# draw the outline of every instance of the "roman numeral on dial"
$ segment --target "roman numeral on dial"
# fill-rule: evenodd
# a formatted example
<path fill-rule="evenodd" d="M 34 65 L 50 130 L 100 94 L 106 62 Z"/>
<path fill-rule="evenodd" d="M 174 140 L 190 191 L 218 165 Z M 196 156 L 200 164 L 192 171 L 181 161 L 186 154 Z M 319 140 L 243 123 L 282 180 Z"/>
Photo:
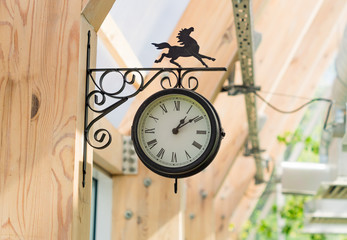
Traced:
<path fill-rule="evenodd" d="M 165 151 L 165 149 L 161 148 L 156 156 L 161 159 L 163 158 Z"/>
<path fill-rule="evenodd" d="M 191 109 L 193 105 L 191 105 L 187 111 L 186 114 L 188 114 Z"/>
<path fill-rule="evenodd" d="M 201 120 L 202 118 L 203 120 L 203 116 L 200 116 L 195 119 L 194 120 L 195 123 Z"/>
<path fill-rule="evenodd" d="M 155 133 L 155 128 L 145 128 L 145 133 Z"/>
<path fill-rule="evenodd" d="M 185 153 L 187 160 L 191 159 L 191 157 L 185 149 Z"/>
<path fill-rule="evenodd" d="M 180 111 L 180 101 L 174 101 L 174 111 Z"/>
<path fill-rule="evenodd" d="M 193 146 L 199 149 L 201 149 L 202 145 L 195 141 L 192 143 Z"/>
<path fill-rule="evenodd" d="M 163 110 L 163 114 L 168 112 L 166 107 L 165 104 L 160 104 L 162 105 L 159 105 L 162 110 Z"/>
<path fill-rule="evenodd" d="M 149 115 L 150 119 L 151 117 L 157 124 L 157 122 L 159 119 L 158 118 L 153 116 L 154 115 Z"/>
<path fill-rule="evenodd" d="M 197 129 L 196 134 L 205 134 L 208 132 L 205 130 L 198 130 Z"/>
<path fill-rule="evenodd" d="M 156 143 L 158 143 L 156 139 L 154 139 L 152 140 L 147 142 L 148 147 L 151 149 L 155 146 L 158 144 Z"/>
<path fill-rule="evenodd" d="M 177 156 L 175 152 L 172 152 L 172 157 L 171 162 L 173 162 L 177 163 Z"/>

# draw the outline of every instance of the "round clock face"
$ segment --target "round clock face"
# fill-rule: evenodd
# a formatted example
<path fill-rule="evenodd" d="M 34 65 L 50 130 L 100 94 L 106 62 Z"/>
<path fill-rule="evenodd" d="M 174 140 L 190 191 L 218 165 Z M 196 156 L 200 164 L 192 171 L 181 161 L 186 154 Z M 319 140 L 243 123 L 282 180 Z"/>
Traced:
<path fill-rule="evenodd" d="M 205 99 L 196 93 L 187 90 L 179 89 L 168 89 L 157 93 L 148 98 L 139 109 L 135 117 L 132 132 L 135 149 L 141 159 L 147 167 L 161 175 L 171 177 L 180 177 L 192 175 L 206 167 L 212 160 L 218 149 L 220 141 L 220 130 L 219 121 L 213 108 Z"/>

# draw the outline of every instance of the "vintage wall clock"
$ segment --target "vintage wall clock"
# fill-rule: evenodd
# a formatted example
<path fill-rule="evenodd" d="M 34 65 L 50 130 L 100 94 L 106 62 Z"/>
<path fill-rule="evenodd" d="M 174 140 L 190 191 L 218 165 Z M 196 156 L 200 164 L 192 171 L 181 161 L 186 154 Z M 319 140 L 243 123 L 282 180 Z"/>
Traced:
<path fill-rule="evenodd" d="M 85 188 L 87 168 L 87 144 L 96 149 L 104 149 L 110 146 L 112 139 L 112 133 L 102 126 L 95 124 L 100 120 L 123 104 L 143 91 L 156 79 L 161 79 L 160 84 L 164 90 L 155 94 L 147 99 L 139 109 L 135 117 L 132 128 L 132 138 L 138 155 L 148 168 L 163 176 L 175 178 L 175 193 L 177 189 L 177 178 L 190 176 L 204 169 L 213 159 L 217 153 L 221 140 L 224 135 L 218 116 L 212 105 L 202 96 L 194 92 L 198 86 L 198 78 L 194 76 L 194 72 L 228 71 L 225 67 L 208 67 L 201 59 L 205 58 L 214 61 L 214 58 L 202 55 L 198 52 L 200 47 L 194 39 L 188 36 L 195 28 L 184 28 L 178 33 L 179 42 L 182 46 L 174 46 L 171 52 L 162 56 L 171 58 L 171 63 L 175 64 L 178 68 L 90 68 L 91 47 L 90 42 L 92 34 L 88 31 L 86 62 L 86 90 L 84 129 L 84 146 L 82 174 L 82 186 Z M 179 64 L 173 61 L 179 57 L 188 57 L 195 56 L 205 67 L 201 68 L 181 68 Z M 104 82 L 106 77 L 120 83 L 120 89 L 113 91 L 106 88 Z M 127 93 L 123 90 L 137 83 L 139 87 L 133 92 Z M 163 83 L 168 81 L 171 88 L 171 81 L 175 82 L 177 80 L 172 89 L 165 89 Z M 170 45 L 167 43 L 153 44 L 160 49 Z M 186 79 L 189 90 L 185 90 L 183 83 Z M 146 78 L 146 72 L 151 72 L 150 77 Z M 182 55 L 182 50 L 187 52 L 187 48 L 191 50 Z M 93 88 L 89 89 L 90 84 L 94 84 Z M 90 110 L 94 114 L 89 114 Z"/>
<path fill-rule="evenodd" d="M 217 154 L 221 140 L 225 135 L 216 111 L 209 101 L 199 94 L 190 90 L 179 88 L 161 90 L 154 94 L 144 101 L 138 110 L 134 118 L 131 133 L 135 149 L 140 159 L 149 169 L 158 174 L 166 177 L 177 178 L 187 177 L 196 174 L 208 166 Z"/>

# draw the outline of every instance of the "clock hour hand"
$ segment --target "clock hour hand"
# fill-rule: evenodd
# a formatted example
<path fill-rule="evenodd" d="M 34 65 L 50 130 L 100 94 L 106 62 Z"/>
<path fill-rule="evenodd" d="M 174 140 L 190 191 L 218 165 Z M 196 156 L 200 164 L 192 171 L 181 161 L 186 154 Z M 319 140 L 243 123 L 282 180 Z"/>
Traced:
<path fill-rule="evenodd" d="M 182 124 L 184 124 L 185 120 L 187 116 L 184 117 L 184 118 L 180 120 L 180 122 L 177 127 L 172 129 L 172 133 L 175 134 L 179 133 L 178 132 L 178 129 L 181 128 Z"/>
<path fill-rule="evenodd" d="M 195 119 L 199 118 L 199 116 L 197 116 L 193 118 L 182 124 L 177 127 L 177 131 L 180 127 L 181 128 L 189 123 L 193 122 Z"/>

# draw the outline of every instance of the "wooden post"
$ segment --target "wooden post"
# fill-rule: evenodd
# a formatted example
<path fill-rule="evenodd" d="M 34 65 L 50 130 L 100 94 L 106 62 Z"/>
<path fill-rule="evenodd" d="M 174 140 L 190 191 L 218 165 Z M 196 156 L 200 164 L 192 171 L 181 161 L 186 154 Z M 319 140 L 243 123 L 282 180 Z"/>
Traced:
<path fill-rule="evenodd" d="M 81 0 L 58 1 L 48 1 L 20 0 L 18 1 L 0 1 L 0 136 L 0 239 L 89 239 L 89 225 L 91 174 L 91 158 L 88 159 L 86 188 L 82 188 L 81 168 L 83 155 L 83 136 L 85 69 L 86 32 L 93 29 L 92 38 L 95 44 L 96 37 L 93 26 L 81 16 L 81 7 L 87 3 Z"/>

